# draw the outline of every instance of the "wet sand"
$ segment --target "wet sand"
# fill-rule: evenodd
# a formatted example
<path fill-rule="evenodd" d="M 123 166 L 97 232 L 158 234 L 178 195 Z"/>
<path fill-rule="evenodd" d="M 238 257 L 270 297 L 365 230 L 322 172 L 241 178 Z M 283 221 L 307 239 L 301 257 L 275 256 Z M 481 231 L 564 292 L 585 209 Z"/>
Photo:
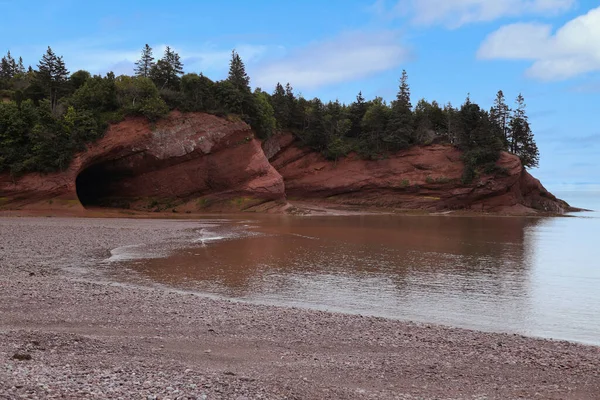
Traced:
<path fill-rule="evenodd" d="M 156 243 L 156 248 L 182 237 L 192 237 L 200 222 L 181 221 L 63 218 L 0 218 L 0 398 L 85 398 L 314 399 L 375 398 L 394 399 L 501 399 L 524 398 L 555 399 L 597 399 L 600 392 L 600 348 L 576 344 L 395 321 L 384 319 L 270 306 L 262 306 L 211 299 L 162 287 L 124 285 L 102 279 L 103 274 L 93 274 L 94 268 L 104 268 L 98 262 L 110 256 L 109 250 L 127 244 Z"/>

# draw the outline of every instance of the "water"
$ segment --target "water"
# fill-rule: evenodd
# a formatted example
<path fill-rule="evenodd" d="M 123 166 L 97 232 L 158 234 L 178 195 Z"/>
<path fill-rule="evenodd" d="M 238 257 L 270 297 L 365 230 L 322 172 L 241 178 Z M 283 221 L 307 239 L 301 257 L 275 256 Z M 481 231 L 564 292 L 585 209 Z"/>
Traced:
<path fill-rule="evenodd" d="M 189 248 L 177 251 L 167 258 L 128 261 L 125 265 L 140 278 L 183 289 L 256 303 L 294 306 L 440 324 L 488 331 L 505 332 L 576 341 L 600 345 L 600 214 L 590 211 L 575 218 L 465 217 L 439 216 L 362 216 L 328 217 L 259 216 L 251 220 L 227 219 L 201 232 Z M 577 206 L 600 209 L 600 193 L 559 193 L 564 198 Z"/>

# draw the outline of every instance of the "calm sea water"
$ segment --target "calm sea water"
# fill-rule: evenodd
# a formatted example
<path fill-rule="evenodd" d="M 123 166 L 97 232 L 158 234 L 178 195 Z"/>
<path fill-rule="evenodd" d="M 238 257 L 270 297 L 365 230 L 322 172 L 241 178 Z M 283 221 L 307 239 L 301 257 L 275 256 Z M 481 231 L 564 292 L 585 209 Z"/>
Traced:
<path fill-rule="evenodd" d="M 127 261 L 125 265 L 139 278 L 184 289 L 257 303 L 295 306 L 440 324 L 489 331 L 505 332 L 576 341 L 600 345 L 600 213 L 586 212 L 572 218 L 467 217 L 437 216 L 366 216 L 320 217 L 266 216 L 248 220 L 221 220 L 212 227 L 200 230 L 196 242 L 186 249 L 177 251 L 167 258 Z M 563 192 L 557 194 L 576 206 L 600 210 L 600 193 Z"/>

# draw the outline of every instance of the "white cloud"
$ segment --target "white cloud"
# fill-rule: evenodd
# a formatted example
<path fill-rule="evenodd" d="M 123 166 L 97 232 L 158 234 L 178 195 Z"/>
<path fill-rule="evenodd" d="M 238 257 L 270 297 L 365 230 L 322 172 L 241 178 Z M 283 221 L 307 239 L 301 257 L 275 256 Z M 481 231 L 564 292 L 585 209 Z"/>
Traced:
<path fill-rule="evenodd" d="M 278 82 L 284 83 L 289 81 L 298 89 L 312 89 L 332 84 L 351 81 L 362 78 L 397 67 L 409 58 L 409 53 L 396 32 L 387 31 L 375 33 L 348 33 L 327 41 L 312 44 L 292 52 L 281 59 L 258 66 L 252 74 L 255 85 L 263 87 L 272 87 Z"/>
<path fill-rule="evenodd" d="M 562 80 L 593 71 L 600 71 L 600 6 L 568 22 L 553 34 L 551 26 L 542 24 L 513 24 L 502 27 L 487 37 L 482 44 L 478 52 L 478 58 L 485 59 L 532 60 L 533 64 L 527 71 L 526 75 L 543 80 Z"/>
<path fill-rule="evenodd" d="M 443 25 L 450 28 L 457 28 L 466 24 L 478 22 L 488 22 L 507 17 L 514 17 L 528 15 L 555 15 L 571 9 L 575 4 L 577 0 L 400 0 L 391 11 L 391 15 L 411 15 L 413 22 L 419 25 Z M 382 0 L 377 0 L 375 10 L 382 10 Z"/>

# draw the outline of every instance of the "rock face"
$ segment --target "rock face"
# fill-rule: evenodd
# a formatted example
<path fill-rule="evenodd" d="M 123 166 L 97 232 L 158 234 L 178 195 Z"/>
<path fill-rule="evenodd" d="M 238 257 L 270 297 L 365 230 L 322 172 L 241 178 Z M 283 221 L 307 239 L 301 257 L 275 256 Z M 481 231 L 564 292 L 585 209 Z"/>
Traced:
<path fill-rule="evenodd" d="M 248 125 L 242 122 L 233 122 L 211 115 L 200 113 L 185 114 L 174 112 L 154 126 L 142 118 L 132 118 L 112 126 L 103 138 L 90 146 L 87 151 L 78 154 L 66 171 L 50 174 L 29 174 L 14 180 L 7 174 L 0 175 L 0 197 L 4 207 L 53 208 L 69 206 L 77 208 L 82 206 L 108 205 L 150 209 L 164 205 L 188 203 L 188 208 L 206 208 L 211 205 L 229 203 L 240 209 L 273 200 L 285 199 L 283 179 L 269 163 Z"/>
<path fill-rule="evenodd" d="M 477 177 L 472 184 L 462 185 L 461 178 L 464 169 L 460 151 L 449 145 L 436 144 L 411 148 L 382 160 L 372 161 L 362 159 L 353 154 L 336 162 L 326 160 L 323 156 L 308 149 L 296 146 L 292 135 L 287 134 L 266 142 L 263 146 L 272 164 L 284 178 L 288 199 L 323 200 L 333 203 L 361 206 L 372 206 L 430 210 L 434 211 L 464 209 L 480 211 L 516 214 L 533 214 L 539 212 L 562 213 L 570 209 L 568 204 L 556 198 L 523 168 L 518 157 L 507 153 L 502 154 L 497 164 L 499 173 Z"/>
<path fill-rule="evenodd" d="M 286 207 L 286 196 L 292 203 L 297 200 L 368 207 L 383 207 L 437 211 L 462 209 L 515 214 L 531 214 L 539 212 L 562 213 L 570 209 L 569 205 L 553 196 L 534 178 L 525 171 L 516 156 L 503 152 L 498 163 L 498 174 L 478 176 L 471 185 L 463 185 L 460 180 L 464 168 L 459 151 L 452 146 L 437 144 L 412 148 L 382 160 L 372 161 L 364 160 L 355 155 L 333 162 L 308 149 L 297 146 L 291 134 L 279 135 L 261 144 L 255 139 L 249 126 L 240 121 L 231 121 L 208 114 L 171 112 L 170 116 L 154 125 L 141 118 L 132 118 L 112 126 L 104 137 L 76 156 L 67 170 L 51 174 L 29 174 L 15 180 L 9 174 L 0 174 L 0 208 L 80 209 L 98 206 L 107 206 L 154 211 L 175 209 L 182 211 L 256 210 L 281 209 Z"/>

